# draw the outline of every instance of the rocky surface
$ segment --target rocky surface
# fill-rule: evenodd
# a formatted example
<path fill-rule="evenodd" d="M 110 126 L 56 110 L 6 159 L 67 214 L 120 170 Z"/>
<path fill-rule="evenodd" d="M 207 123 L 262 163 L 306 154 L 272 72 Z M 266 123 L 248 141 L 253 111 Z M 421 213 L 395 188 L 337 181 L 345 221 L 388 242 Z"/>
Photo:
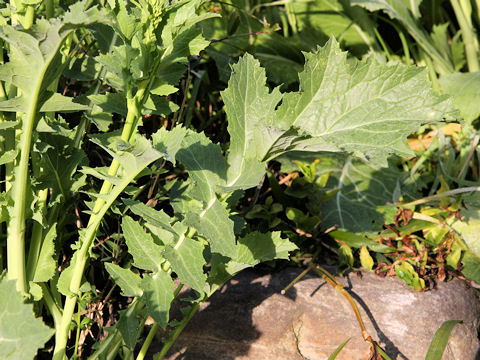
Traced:
<path fill-rule="evenodd" d="M 298 283 L 283 296 L 280 292 L 300 271 L 296 269 L 288 269 L 276 274 L 262 276 L 252 271 L 246 271 L 238 275 L 217 292 L 188 325 L 166 359 L 171 360 L 315 360 L 326 359 L 345 339 L 352 338 L 336 359 L 362 360 L 368 350 L 368 344 L 363 341 L 353 312 L 346 299 L 318 277 L 308 276 Z M 477 333 L 480 311 L 477 293 L 458 280 L 438 285 L 438 290 L 416 293 L 396 278 L 381 278 L 366 273 L 361 279 L 351 272 L 347 277 L 340 279 L 359 305 L 367 329 L 372 337 L 381 344 L 392 359 L 423 360 L 435 332 L 444 321 L 453 319 L 465 321 L 455 327 L 442 360 L 472 360 L 480 358 L 480 349 Z M 152 353 L 158 352 L 161 346 L 159 338 L 152 346 Z"/>

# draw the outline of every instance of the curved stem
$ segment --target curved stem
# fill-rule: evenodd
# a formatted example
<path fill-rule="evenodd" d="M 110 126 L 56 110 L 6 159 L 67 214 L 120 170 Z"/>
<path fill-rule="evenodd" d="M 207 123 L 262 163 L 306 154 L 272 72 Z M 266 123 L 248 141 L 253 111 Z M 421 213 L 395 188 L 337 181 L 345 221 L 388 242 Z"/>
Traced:
<path fill-rule="evenodd" d="M 159 360 L 163 359 L 163 358 L 181 333 L 185 327 L 191 319 L 200 308 L 201 303 L 195 303 L 190 310 L 190 311 L 184 318 L 181 322 L 175 329 L 173 333 L 170 337 L 165 343 L 161 351 L 157 354 L 156 359 Z"/>
<path fill-rule="evenodd" d="M 96 201 L 88 223 L 81 247 L 76 254 L 76 259 L 73 265 L 73 273 L 70 285 L 70 290 L 73 295 L 67 296 L 64 311 L 60 328 L 56 335 L 56 341 L 53 359 L 60 360 L 64 358 L 68 336 L 68 330 L 74 311 L 79 291 L 84 270 L 89 257 L 88 254 L 101 221 L 109 206 L 103 198 L 99 197 Z M 127 101 L 128 111 L 127 116 L 121 137 L 125 141 L 130 142 L 136 129 L 138 122 L 138 117 L 141 115 L 139 105 L 143 100 L 146 89 L 146 82 L 144 86 L 139 88 L 136 95 L 132 98 L 130 95 Z M 107 174 L 110 176 L 115 176 L 119 168 L 120 164 L 115 158 L 111 164 Z M 112 184 L 105 180 L 100 191 L 100 195 L 105 195 L 109 193 L 112 188 Z"/>
<path fill-rule="evenodd" d="M 155 335 L 158 330 L 159 324 L 155 322 L 149 332 L 145 341 L 142 346 L 138 355 L 137 356 L 136 360 L 143 360 L 153 339 Z"/>

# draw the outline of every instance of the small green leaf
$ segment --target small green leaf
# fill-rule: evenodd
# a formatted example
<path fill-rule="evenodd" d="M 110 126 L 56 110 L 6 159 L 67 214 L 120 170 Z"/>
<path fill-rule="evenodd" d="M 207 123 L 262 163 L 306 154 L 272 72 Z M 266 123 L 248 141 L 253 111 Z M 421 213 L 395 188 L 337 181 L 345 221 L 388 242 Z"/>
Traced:
<path fill-rule="evenodd" d="M 0 156 L 0 165 L 3 165 L 11 162 L 15 160 L 17 156 L 18 152 L 17 150 L 10 150 L 3 152 Z"/>
<path fill-rule="evenodd" d="M 125 310 L 120 310 L 119 312 L 120 316 L 118 321 L 115 326 L 121 333 L 127 347 L 133 350 L 137 342 L 139 334 L 140 324 L 138 319 L 135 313 L 129 309 Z"/>
<path fill-rule="evenodd" d="M 424 360 L 441 360 L 445 349 L 448 343 L 449 338 L 452 330 L 458 324 L 463 322 L 459 320 L 450 320 L 444 322 L 436 332 L 432 340 L 426 356 Z"/>
<path fill-rule="evenodd" d="M 130 270 L 129 269 L 125 269 L 115 264 L 111 263 L 105 263 L 106 269 L 115 282 L 122 290 L 122 296 L 141 296 L 143 292 L 141 288 L 141 278 Z"/>
<path fill-rule="evenodd" d="M 339 248 L 339 255 L 338 253 L 339 258 L 338 271 L 339 275 L 343 275 L 343 273 L 347 270 L 352 268 L 354 263 L 354 259 L 352 250 L 350 246 L 341 243 L 340 247 Z"/>
<path fill-rule="evenodd" d="M 345 346 L 351 339 L 352 338 L 349 338 L 337 347 L 335 351 L 328 357 L 328 360 L 335 360 L 338 355 Z"/>
<path fill-rule="evenodd" d="M 126 117 L 127 111 L 127 104 L 125 94 L 122 92 L 117 92 L 115 93 L 109 93 L 102 95 L 103 94 L 91 95 L 87 97 L 91 101 L 105 112 L 110 113 L 116 113 Z"/>
<path fill-rule="evenodd" d="M 370 271 L 372 270 L 374 263 L 374 261 L 366 247 L 367 246 L 362 246 L 360 250 L 360 259 L 362 267 Z"/>
<path fill-rule="evenodd" d="M 425 283 L 423 279 L 419 278 L 419 276 L 416 272 L 411 264 L 405 261 L 399 264 L 395 265 L 395 271 L 399 279 L 405 282 L 409 286 L 413 288 L 414 290 L 419 291 L 425 288 Z"/>
<path fill-rule="evenodd" d="M 129 253 L 132 254 L 134 261 L 134 265 L 138 268 L 155 272 L 161 270 L 161 265 L 164 261 L 162 254 L 163 248 L 155 243 L 151 235 L 145 232 L 142 226 L 137 223 L 131 217 L 127 216 L 123 218 L 122 227 L 123 232 L 128 248 Z"/>
<path fill-rule="evenodd" d="M 142 286 L 144 290 L 144 294 L 143 297 L 147 306 L 148 314 L 165 330 L 169 320 L 169 314 L 171 303 L 174 298 L 174 292 L 175 286 L 170 276 L 166 272 L 160 271 L 152 275 L 148 274 L 142 279 Z"/>
<path fill-rule="evenodd" d="M 124 201 L 125 205 L 127 205 L 129 210 L 135 214 L 142 217 L 148 224 L 164 229 L 170 232 L 175 235 L 179 235 L 177 233 L 170 224 L 175 220 L 169 216 L 162 210 L 158 211 L 142 203 L 142 202 L 125 199 Z"/>
<path fill-rule="evenodd" d="M 367 246 L 371 250 L 375 252 L 386 253 L 392 252 L 396 250 L 370 239 L 365 236 L 352 233 L 345 231 L 340 230 L 330 231 L 329 235 L 335 239 L 343 242 L 352 247 L 356 248 L 360 248 L 363 246 Z"/>
<path fill-rule="evenodd" d="M 234 225 L 233 221 L 229 218 L 229 214 L 226 208 L 214 197 L 207 205 L 205 209 L 199 213 L 191 211 L 187 212 L 185 219 L 185 224 L 192 227 L 196 228 L 201 235 L 205 236 L 211 247 L 211 251 L 228 257 L 233 257 L 235 254 L 235 244 Z"/>
<path fill-rule="evenodd" d="M 465 251 L 462 257 L 461 262 L 463 266 L 462 269 L 462 274 L 468 279 L 475 281 L 476 283 L 480 284 L 480 258 L 476 256 L 470 251 Z"/>
<path fill-rule="evenodd" d="M 194 191 L 190 193 L 195 199 L 208 203 L 213 199 L 216 198 L 215 191 L 218 187 L 225 185 L 226 165 L 220 146 L 211 142 L 203 133 L 197 133 L 192 131 L 188 131 L 183 139 L 182 146 L 176 154 L 176 159 L 182 163 L 185 167 L 195 183 Z"/>
<path fill-rule="evenodd" d="M 46 282 L 54 276 L 57 265 L 55 260 L 53 256 L 55 251 L 54 241 L 57 237 L 56 228 L 56 224 L 53 224 L 48 231 L 43 240 L 41 251 L 37 261 L 37 265 L 34 272 L 33 279 L 34 282 Z"/>
<path fill-rule="evenodd" d="M 166 246 L 163 255 L 170 263 L 173 271 L 177 274 L 181 282 L 186 284 L 198 292 L 203 293 L 207 277 L 203 270 L 203 267 L 206 263 L 203 254 L 204 246 L 197 241 L 187 238 L 183 234 L 174 246 Z"/>
<path fill-rule="evenodd" d="M 5 360 L 34 359 L 38 349 L 43 347 L 45 343 L 54 334 L 54 330 L 45 326 L 41 319 L 35 318 L 32 305 L 23 303 L 21 295 L 17 292 L 16 288 L 15 281 L 1 280 L 0 283 L 0 358 Z"/>
<path fill-rule="evenodd" d="M 181 149 L 184 137 L 185 137 L 187 130 L 181 126 L 177 126 L 170 131 L 168 131 L 163 127 L 152 135 L 153 144 L 154 148 L 166 155 L 165 156 L 166 160 L 170 161 L 171 163 L 175 164 L 175 160 L 177 152 Z"/>
<path fill-rule="evenodd" d="M 59 112 L 74 111 L 78 111 L 87 110 L 89 107 L 86 105 L 75 102 L 73 98 L 64 96 L 58 93 L 53 93 L 48 99 L 44 101 L 39 111 L 42 112 Z"/>
<path fill-rule="evenodd" d="M 275 259 L 289 259 L 289 252 L 297 249 L 297 246 L 287 239 L 283 239 L 280 232 L 262 233 L 255 231 L 239 239 L 237 247 L 237 254 L 233 261 L 243 264 L 255 265 L 261 262 L 269 261 Z"/>
<path fill-rule="evenodd" d="M 143 115 L 152 114 L 156 115 L 165 116 L 170 114 L 178 110 L 179 106 L 172 102 L 167 100 L 163 97 L 155 95 L 150 95 L 144 104 L 143 109 Z"/>

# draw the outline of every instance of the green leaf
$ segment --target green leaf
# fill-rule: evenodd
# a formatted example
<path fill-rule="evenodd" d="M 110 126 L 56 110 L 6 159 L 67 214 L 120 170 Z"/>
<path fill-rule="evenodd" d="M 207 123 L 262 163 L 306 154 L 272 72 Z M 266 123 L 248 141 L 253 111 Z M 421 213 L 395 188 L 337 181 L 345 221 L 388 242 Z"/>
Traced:
<path fill-rule="evenodd" d="M 393 165 L 386 167 L 381 167 L 366 161 L 350 157 L 328 156 L 322 156 L 320 163 L 316 167 L 317 175 L 330 173 L 327 185 L 322 191 L 315 192 L 307 199 L 307 206 L 311 214 L 319 216 L 322 220 L 322 227 L 327 228 L 334 225 L 352 232 L 368 232 L 382 230 L 383 224 L 392 222 L 397 209 L 389 205 L 397 201 L 395 193 L 400 188 L 402 173 Z M 326 190 L 334 192 L 324 200 Z"/>
<path fill-rule="evenodd" d="M 140 296 L 143 294 L 143 290 L 141 288 L 141 278 L 130 270 L 129 269 L 125 269 L 115 264 L 111 263 L 105 263 L 106 269 L 115 282 L 122 290 L 122 296 Z"/>
<path fill-rule="evenodd" d="M 254 57 L 248 54 L 239 60 L 237 64 L 232 67 L 232 74 L 226 90 L 222 92 L 222 97 L 225 103 L 225 109 L 228 121 L 228 131 L 230 135 L 230 145 L 227 158 L 228 166 L 226 188 L 245 189 L 257 186 L 265 172 L 265 162 L 261 161 L 265 155 L 263 127 L 267 126 L 272 123 L 275 115 L 275 107 L 280 101 L 282 96 L 277 87 L 271 94 L 266 84 L 265 71 Z"/>
<path fill-rule="evenodd" d="M 444 322 L 436 332 L 432 340 L 426 356 L 424 360 L 441 360 L 445 349 L 448 343 L 449 338 L 452 330 L 458 324 L 463 322 L 459 320 L 450 320 Z"/>
<path fill-rule="evenodd" d="M 345 346 L 351 339 L 352 338 L 349 338 L 337 347 L 333 353 L 329 356 L 328 360 L 335 360 L 338 355 Z"/>
<path fill-rule="evenodd" d="M 214 197 L 208 204 L 204 210 L 199 213 L 192 211 L 187 212 L 185 219 L 185 224 L 198 230 L 201 235 L 205 236 L 211 247 L 211 251 L 228 257 L 233 257 L 235 254 L 235 244 L 234 225 L 233 221 L 229 218 L 229 214 L 226 208 Z"/>
<path fill-rule="evenodd" d="M 0 156 L 0 165 L 3 165 L 11 162 L 15 160 L 17 156 L 18 152 L 17 150 L 10 150 L 3 152 Z"/>
<path fill-rule="evenodd" d="M 474 73 L 457 73 L 448 75 L 440 78 L 440 85 L 443 93 L 445 93 L 453 97 L 454 104 L 467 123 L 471 125 L 474 120 L 480 116 L 480 104 L 478 100 L 480 97 L 480 72 L 476 72 Z"/>
<path fill-rule="evenodd" d="M 59 112 L 74 111 L 78 111 L 87 110 L 89 107 L 83 104 L 75 102 L 74 98 L 64 96 L 58 93 L 53 93 L 48 99 L 44 101 L 39 111 L 42 112 Z"/>
<path fill-rule="evenodd" d="M 372 11 L 382 10 L 388 14 L 393 19 L 397 20 L 407 29 L 409 33 L 424 50 L 434 59 L 435 65 L 439 65 L 439 69 L 443 74 L 453 72 L 454 70 L 452 63 L 445 58 L 433 44 L 433 42 L 425 31 L 423 27 L 419 26 L 415 18 L 420 14 L 418 10 L 419 1 L 415 0 L 413 7 L 409 1 L 401 0 L 351 0 L 349 4 L 360 6 Z M 415 17 L 412 14 L 412 10 L 416 13 Z"/>
<path fill-rule="evenodd" d="M 154 226 L 167 230 L 173 234 L 178 236 L 177 232 L 173 228 L 170 224 L 175 220 L 169 216 L 162 210 L 158 211 L 142 203 L 142 202 L 125 199 L 124 202 L 128 207 L 128 209 L 137 215 L 142 217 L 146 222 Z"/>
<path fill-rule="evenodd" d="M 174 299 L 174 292 L 175 286 L 170 276 L 166 272 L 160 271 L 152 275 L 148 274 L 142 280 L 142 286 L 144 290 L 144 294 L 143 297 L 147 306 L 148 314 L 165 330 L 169 320 L 169 312 L 172 300 Z"/>
<path fill-rule="evenodd" d="M 352 247 L 359 248 L 363 246 L 367 246 L 371 250 L 375 252 L 386 253 L 392 252 L 396 250 L 384 245 L 379 243 L 366 237 L 366 236 L 340 230 L 336 230 L 328 233 L 332 238 L 339 240 L 348 245 Z"/>
<path fill-rule="evenodd" d="M 280 232 L 262 233 L 255 231 L 239 239 L 237 246 L 237 253 L 234 259 L 227 264 L 226 269 L 229 274 L 233 275 L 246 268 L 254 266 L 262 262 L 278 259 L 289 259 L 289 252 L 297 249 L 297 246 L 288 240 L 281 238 Z"/>
<path fill-rule="evenodd" d="M 141 226 L 130 217 L 127 216 L 123 218 L 122 227 L 123 232 L 128 248 L 129 253 L 133 256 L 135 266 L 141 269 L 152 271 L 152 272 L 161 271 L 161 265 L 164 261 L 162 254 L 163 248 L 155 243 L 151 235 L 145 232 L 142 226 Z"/>
<path fill-rule="evenodd" d="M 46 282 L 50 280 L 55 274 L 57 264 L 53 256 L 54 256 L 55 249 L 54 240 L 57 236 L 56 229 L 56 224 L 52 225 L 44 237 L 40 253 L 38 258 L 36 267 L 34 271 L 33 280 L 35 282 Z"/>
<path fill-rule="evenodd" d="M 410 263 L 404 261 L 399 264 L 395 265 L 395 271 L 399 279 L 405 282 L 409 286 L 413 288 L 414 290 L 419 291 L 425 288 L 425 283 L 423 279 L 419 277 L 419 276 Z"/>
<path fill-rule="evenodd" d="M 462 274 L 468 279 L 472 280 L 478 284 L 480 284 L 480 258 L 476 256 L 469 251 L 465 251 L 463 255 L 461 260 L 462 266 L 463 264 L 462 270 Z"/>
<path fill-rule="evenodd" d="M 140 325 L 139 321 L 134 311 L 128 309 L 126 310 L 120 310 L 119 312 L 120 316 L 118 321 L 115 326 L 120 332 L 124 340 L 127 347 L 133 350 L 137 342 L 139 333 Z"/>
<path fill-rule="evenodd" d="M 182 146 L 183 140 L 186 134 L 187 130 L 181 126 L 177 126 L 170 131 L 169 131 L 162 127 L 162 128 L 152 135 L 153 144 L 154 148 L 166 155 L 165 156 L 165 159 L 175 164 L 176 155 Z"/>
<path fill-rule="evenodd" d="M 14 127 L 16 127 L 19 123 L 15 121 L 2 121 L 4 122 L 0 122 L 0 130 L 3 130 L 8 129 Z"/>
<path fill-rule="evenodd" d="M 177 242 L 174 247 L 170 246 L 166 246 L 163 255 L 170 263 L 174 272 L 177 274 L 181 282 L 186 284 L 195 290 L 201 293 L 203 292 L 207 278 L 203 271 L 203 267 L 206 263 L 203 256 L 204 246 L 197 241 L 188 238 L 182 235 Z"/>
<path fill-rule="evenodd" d="M 449 109 L 449 102 L 433 93 L 426 77 L 426 70 L 397 63 L 388 65 L 379 63 L 374 56 L 370 56 L 365 60 L 348 63 L 346 53 L 341 51 L 337 42 L 332 37 L 324 47 L 319 47 L 315 53 L 305 53 L 306 60 L 304 73 L 299 74 L 301 91 L 285 94 L 282 103 L 278 109 L 274 125 L 282 130 L 272 145 L 268 157 L 290 150 L 297 149 L 311 151 L 308 147 L 314 145 L 320 146 L 329 151 L 346 151 L 376 162 L 381 165 L 386 165 L 388 156 L 393 153 L 408 156 L 413 154 L 406 142 L 406 137 L 422 124 L 442 120 L 443 113 Z M 297 134 L 291 132 L 297 128 Z"/>
<path fill-rule="evenodd" d="M 115 93 L 109 93 L 102 95 L 103 94 L 91 95 L 87 98 L 92 101 L 96 105 L 101 108 L 104 112 L 111 113 L 116 113 L 126 117 L 127 113 L 127 104 L 125 94 L 122 92 Z"/>
<path fill-rule="evenodd" d="M 163 97 L 156 95 L 150 95 L 145 102 L 143 106 L 143 115 L 152 114 L 157 115 L 164 116 L 168 115 L 178 110 L 179 106 L 172 102 L 167 100 Z"/>
<path fill-rule="evenodd" d="M 369 252 L 366 246 L 362 246 L 360 250 L 360 254 L 359 255 L 362 267 L 370 271 L 372 270 L 374 263 L 374 261 Z"/>
<path fill-rule="evenodd" d="M 225 159 L 222 154 L 220 146 L 211 142 L 203 133 L 197 133 L 192 131 L 188 131 L 183 139 L 182 146 L 176 154 L 176 159 L 182 163 L 185 167 L 195 183 L 194 191 L 189 194 L 196 199 L 208 203 L 216 199 L 215 190 L 220 186 L 225 185 L 226 169 Z"/>
<path fill-rule="evenodd" d="M 16 288 L 15 281 L 2 280 L 0 283 L 0 358 L 6 360 L 33 359 L 36 354 L 38 349 L 43 347 L 45 343 L 54 334 L 54 330 L 45 326 L 41 319 L 35 318 L 32 305 L 23 303 L 21 295 L 17 292 Z"/>
<path fill-rule="evenodd" d="M 480 258 L 480 236 L 479 238 L 480 230 L 480 209 L 470 205 L 468 209 L 462 209 L 461 213 L 462 219 L 454 222 L 451 226 L 457 233 L 471 252 L 476 256 Z"/>

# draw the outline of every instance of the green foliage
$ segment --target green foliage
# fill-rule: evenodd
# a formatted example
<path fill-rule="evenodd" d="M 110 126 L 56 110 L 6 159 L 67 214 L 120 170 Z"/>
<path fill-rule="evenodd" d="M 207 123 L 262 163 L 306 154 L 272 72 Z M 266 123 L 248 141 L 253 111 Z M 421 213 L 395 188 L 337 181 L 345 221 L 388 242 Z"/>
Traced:
<path fill-rule="evenodd" d="M 458 320 L 450 320 L 445 322 L 441 326 L 436 332 L 428 350 L 425 360 L 441 360 L 445 349 L 447 345 L 450 334 L 453 328 L 458 324 L 462 322 Z"/>
<path fill-rule="evenodd" d="M 203 302 L 240 270 L 278 259 L 288 260 L 291 253 L 297 251 L 303 237 L 316 241 L 322 230 L 335 226 L 328 243 L 339 252 L 340 272 L 357 266 L 357 248 L 361 266 L 368 270 L 393 271 L 416 290 L 426 286 L 418 272 L 432 265 L 419 258 L 421 243 L 437 247 L 449 267 L 463 266 L 466 277 L 477 279 L 478 260 L 475 241 L 468 237 L 474 213 L 464 213 L 466 222 L 450 222 L 464 242 L 454 241 L 446 252 L 440 249 L 451 232 L 416 219 L 398 226 L 411 243 L 383 231 L 384 244 L 375 235 L 385 223 L 398 221 L 395 207 L 389 205 L 406 196 L 410 177 L 402 174 L 396 156 L 414 156 L 404 140 L 422 126 L 434 124 L 453 114 L 450 100 L 432 91 L 425 69 L 382 60 L 381 41 L 367 10 L 383 10 L 410 31 L 423 50 L 438 63 L 434 70 L 443 75 L 463 65 L 457 41 L 449 42 L 445 27 L 435 27 L 431 36 L 417 29 L 419 3 L 330 1 L 258 4 L 247 10 L 228 1 L 219 5 L 223 18 L 204 1 L 73 1 L 67 12 L 50 0 L 22 2 L 17 8 L 0 6 L 0 161 L 2 180 L 0 197 L 2 230 L 0 241 L 7 239 L 7 263 L 0 262 L 10 280 L 0 282 L 1 296 L 2 338 L 15 339 L 2 348 L 5 358 L 31 358 L 53 334 L 23 301 L 35 302 L 34 310 L 44 309 L 55 328 L 54 360 L 63 360 L 71 344 L 75 356 L 86 356 L 75 339 L 92 325 L 82 314 L 89 304 L 111 300 L 120 316 L 103 342 L 96 345 L 92 358 L 131 358 L 149 315 L 155 322 L 139 356 L 143 356 L 158 326 L 165 330 L 165 346 L 157 357 L 161 359 Z M 465 88 L 466 97 L 458 96 L 459 79 L 449 74 L 438 83 L 444 93 L 453 95 L 454 104 L 470 125 L 478 115 L 471 99 L 477 90 L 475 81 Z M 185 284 L 195 291 L 182 308 L 182 318 L 170 320 L 170 308 Z M 273 161 L 280 161 L 283 172 L 294 163 L 297 173 L 289 186 L 281 185 Z M 274 32 L 279 27 L 257 17 L 265 12 L 283 24 L 283 36 Z M 394 261 L 404 244 L 417 255 Z M 361 60 L 350 58 L 341 45 L 360 55 L 376 50 Z M 450 219 L 453 211 L 420 214 Z M 25 324 L 21 337 L 29 342 L 19 347 L 17 325 Z M 266 173 L 272 194 L 260 194 Z M 210 68 L 210 58 L 217 62 L 219 83 Z M 455 159 L 449 161 L 451 171 L 458 171 Z M 102 292 L 114 284 L 121 289 Z M 466 160 L 468 150 L 458 156 Z M 222 67 L 232 63 L 231 72 Z"/>
<path fill-rule="evenodd" d="M 42 320 L 34 316 L 32 305 L 24 304 L 21 295 L 16 291 L 15 282 L 2 279 L 0 283 L 0 321 L 0 357 L 3 359 L 30 359 L 34 357 L 38 349 L 44 346 L 45 342 L 51 337 L 54 331 L 43 324 Z"/>

